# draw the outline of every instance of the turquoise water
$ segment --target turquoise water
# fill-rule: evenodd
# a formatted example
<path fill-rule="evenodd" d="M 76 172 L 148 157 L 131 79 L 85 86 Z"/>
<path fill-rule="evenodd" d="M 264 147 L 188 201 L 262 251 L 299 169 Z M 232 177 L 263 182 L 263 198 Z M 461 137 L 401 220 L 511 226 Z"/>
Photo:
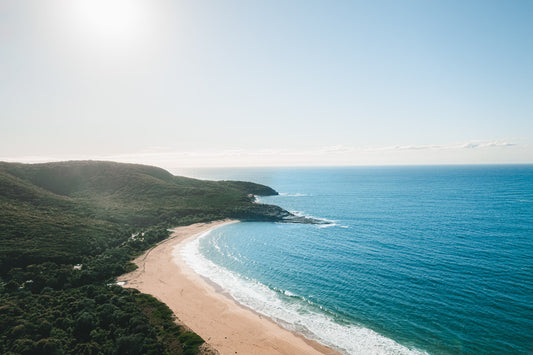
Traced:
<path fill-rule="evenodd" d="M 186 175 L 212 179 L 239 179 L 267 184 L 280 192 L 280 196 L 260 198 L 260 202 L 276 204 L 296 213 L 332 221 L 329 226 L 267 223 L 239 223 L 226 226 L 205 235 L 186 247 L 188 262 L 200 273 L 218 283 L 240 302 L 274 319 L 284 326 L 350 354 L 426 352 L 432 354 L 533 354 L 533 166 L 479 166 L 475 167 L 391 167 L 221 169 L 185 171 Z"/>

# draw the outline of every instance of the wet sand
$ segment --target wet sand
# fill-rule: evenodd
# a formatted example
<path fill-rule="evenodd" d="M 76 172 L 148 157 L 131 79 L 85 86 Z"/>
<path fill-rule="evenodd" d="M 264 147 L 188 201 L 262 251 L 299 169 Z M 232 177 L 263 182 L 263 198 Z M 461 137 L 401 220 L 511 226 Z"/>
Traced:
<path fill-rule="evenodd" d="M 293 355 L 298 354 L 339 354 L 338 352 L 281 327 L 272 321 L 238 304 L 231 298 L 219 292 L 203 278 L 192 270 L 181 258 L 181 249 L 186 242 L 209 230 L 235 221 L 226 220 L 207 223 L 202 223 L 176 228 L 169 238 L 144 253 L 134 261 L 138 266 L 137 270 L 119 277 L 118 281 L 126 281 L 125 287 L 135 288 L 144 293 L 150 294 L 167 304 L 182 323 L 199 335 L 222 355 L 231 354 L 262 354 L 266 355 L 279 354 Z"/>

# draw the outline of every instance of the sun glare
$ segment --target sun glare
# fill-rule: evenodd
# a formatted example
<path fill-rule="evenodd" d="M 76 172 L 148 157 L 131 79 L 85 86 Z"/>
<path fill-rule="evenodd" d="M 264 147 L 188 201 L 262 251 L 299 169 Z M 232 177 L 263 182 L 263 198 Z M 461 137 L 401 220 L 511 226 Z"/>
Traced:
<path fill-rule="evenodd" d="M 92 45 L 96 45 L 102 47 L 121 47 L 134 45 L 146 39 L 153 24 L 150 20 L 149 1 L 141 0 L 73 0 L 68 2 L 69 18 L 72 23 L 71 27 L 78 39 Z"/>

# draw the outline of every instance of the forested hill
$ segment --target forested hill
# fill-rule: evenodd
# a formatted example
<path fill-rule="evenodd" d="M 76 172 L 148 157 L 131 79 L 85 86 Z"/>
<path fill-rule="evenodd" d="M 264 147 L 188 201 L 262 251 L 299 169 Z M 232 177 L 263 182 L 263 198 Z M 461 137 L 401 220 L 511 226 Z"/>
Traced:
<path fill-rule="evenodd" d="M 0 272 L 5 272 L 7 268 L 48 261 L 61 263 L 76 262 L 81 255 L 97 255 L 109 247 L 124 241 L 125 230 L 133 232 L 149 226 L 175 226 L 210 220 L 229 218 L 249 220 L 278 220 L 287 216 L 287 212 L 278 207 L 253 203 L 253 195 L 273 195 L 278 193 L 266 186 L 246 182 L 226 181 L 207 181 L 175 176 L 160 168 L 142 165 L 92 161 L 71 161 L 39 164 L 0 163 Z"/>
<path fill-rule="evenodd" d="M 174 176 L 165 170 L 150 166 L 88 161 L 32 164 L 0 163 L 0 354 L 198 354 L 200 345 L 204 342 L 199 336 L 176 324 L 169 308 L 149 295 L 114 285 L 114 278 L 135 268 L 130 260 L 169 236 L 168 227 L 226 218 L 275 221 L 290 218 L 290 214 L 279 207 L 253 203 L 254 195 L 272 195 L 277 193 L 269 187 L 251 183 L 231 181 L 206 181 Z"/>

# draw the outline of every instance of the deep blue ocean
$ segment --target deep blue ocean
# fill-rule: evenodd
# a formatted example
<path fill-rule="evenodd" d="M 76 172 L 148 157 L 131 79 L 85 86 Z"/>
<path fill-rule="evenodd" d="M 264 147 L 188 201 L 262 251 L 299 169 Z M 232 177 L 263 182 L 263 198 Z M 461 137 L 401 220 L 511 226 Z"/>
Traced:
<path fill-rule="evenodd" d="M 187 246 L 188 261 L 195 270 L 217 283 L 239 302 L 273 319 L 282 325 L 348 354 L 391 354 L 414 353 L 445 354 L 533 354 L 533 166 L 352 167 L 332 168 L 273 168 L 197 169 L 176 172 L 183 175 L 216 180 L 247 180 L 268 185 L 280 192 L 279 196 L 259 198 L 259 202 L 278 205 L 292 212 L 329 221 L 330 225 L 315 225 L 264 223 L 237 223 L 214 230 Z"/>

